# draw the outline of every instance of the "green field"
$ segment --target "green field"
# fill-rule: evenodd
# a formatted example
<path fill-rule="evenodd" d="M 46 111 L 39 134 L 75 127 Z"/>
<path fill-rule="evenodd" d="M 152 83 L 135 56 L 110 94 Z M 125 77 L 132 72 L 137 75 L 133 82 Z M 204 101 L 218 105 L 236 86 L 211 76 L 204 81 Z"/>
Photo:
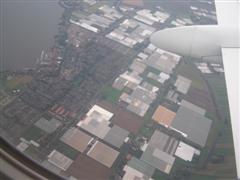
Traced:
<path fill-rule="evenodd" d="M 166 174 L 157 169 L 156 169 L 152 177 L 154 180 L 165 180 L 170 177 Z"/>
<path fill-rule="evenodd" d="M 59 141 L 56 142 L 55 149 L 61 153 L 65 155 L 71 159 L 73 160 L 76 159 L 79 154 L 79 152 L 68 145 L 59 140 Z"/>
<path fill-rule="evenodd" d="M 228 118 L 229 118 L 229 111 L 228 102 L 226 86 L 225 79 L 224 75 L 207 75 L 209 76 L 205 76 L 211 89 L 214 94 L 214 98 L 216 102 L 218 110 L 222 116 L 223 119 Z"/>
<path fill-rule="evenodd" d="M 36 147 L 35 147 L 32 145 L 30 145 L 24 152 L 26 155 L 34 160 L 38 160 L 39 158 L 39 152 Z"/>
<path fill-rule="evenodd" d="M 29 141 L 32 140 L 36 141 L 41 138 L 45 133 L 46 135 L 46 133 L 37 127 L 33 125 L 34 126 L 30 127 L 27 131 L 25 131 L 22 137 Z"/>
<path fill-rule="evenodd" d="M 190 79 L 191 80 L 192 80 L 191 86 L 192 86 L 197 89 L 201 89 L 200 90 L 204 88 L 205 87 L 205 83 L 202 77 L 200 72 L 197 69 L 194 64 L 193 64 L 189 62 L 186 64 L 182 63 L 176 70 L 176 73 Z"/>
<path fill-rule="evenodd" d="M 103 97 L 105 100 L 114 104 L 118 102 L 119 98 L 122 93 L 122 91 L 115 89 L 110 86 L 107 86 L 103 88 L 102 93 Z"/>

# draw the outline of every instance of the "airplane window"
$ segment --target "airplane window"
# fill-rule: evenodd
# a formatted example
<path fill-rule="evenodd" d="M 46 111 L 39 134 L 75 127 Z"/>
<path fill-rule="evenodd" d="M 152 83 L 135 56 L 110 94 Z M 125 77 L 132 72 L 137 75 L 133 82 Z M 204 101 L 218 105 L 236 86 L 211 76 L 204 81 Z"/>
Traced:
<path fill-rule="evenodd" d="M 0 136 L 12 145 L 20 154 L 25 155 L 39 165 L 64 178 L 72 180 L 100 180 L 113 179 L 134 180 L 138 179 L 195 180 L 236 179 L 239 175 L 239 137 L 236 132 L 239 128 L 237 114 L 231 109 L 235 107 L 233 94 L 238 95 L 237 84 L 229 74 L 233 73 L 235 66 L 224 60 L 233 54 L 231 48 L 239 47 L 239 33 L 236 27 L 236 16 L 227 22 L 221 15 L 223 9 L 231 6 L 227 3 L 223 5 L 216 0 L 174 1 L 144 0 L 45 0 L 0 0 Z M 233 8 L 232 12 L 239 13 L 239 9 Z M 9 176 L 9 172 L 4 172 L 4 177 Z"/>

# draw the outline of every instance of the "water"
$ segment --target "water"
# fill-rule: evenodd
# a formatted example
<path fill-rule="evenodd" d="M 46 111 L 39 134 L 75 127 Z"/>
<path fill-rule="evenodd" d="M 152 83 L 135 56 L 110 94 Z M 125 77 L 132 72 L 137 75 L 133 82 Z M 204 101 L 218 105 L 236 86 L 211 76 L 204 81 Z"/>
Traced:
<path fill-rule="evenodd" d="M 58 26 L 63 10 L 59 5 L 57 0 L 0 0 L 1 4 L 0 15 L 0 28 L 1 36 L 0 34 L 1 46 L 0 52 L 1 56 L 1 64 L 0 62 L 1 69 L 6 69 L 15 70 L 29 68 L 34 68 L 36 61 L 36 59 L 40 57 L 42 51 L 49 47 L 53 45 L 54 41 L 54 35 L 56 35 L 58 31 Z"/>

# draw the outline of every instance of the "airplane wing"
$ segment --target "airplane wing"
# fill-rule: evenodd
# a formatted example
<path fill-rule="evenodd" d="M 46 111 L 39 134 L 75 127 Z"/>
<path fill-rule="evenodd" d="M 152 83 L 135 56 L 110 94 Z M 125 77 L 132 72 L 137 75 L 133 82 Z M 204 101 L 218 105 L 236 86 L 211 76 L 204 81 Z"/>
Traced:
<path fill-rule="evenodd" d="M 225 1 L 223 0 L 215 0 L 216 11 L 217 13 L 218 25 L 222 27 L 233 27 L 238 30 L 235 38 L 239 40 L 235 48 L 228 45 L 222 45 L 222 56 L 225 72 L 225 76 L 227 87 L 228 96 L 230 112 L 232 129 L 234 145 L 235 155 L 237 170 L 237 175 L 240 179 L 240 106 L 239 101 L 240 103 L 240 96 L 239 98 L 240 92 L 240 72 L 239 74 L 240 68 L 240 46 L 239 48 L 240 40 L 240 27 L 239 29 L 240 23 L 239 24 L 240 17 L 240 1 L 236 0 Z"/>

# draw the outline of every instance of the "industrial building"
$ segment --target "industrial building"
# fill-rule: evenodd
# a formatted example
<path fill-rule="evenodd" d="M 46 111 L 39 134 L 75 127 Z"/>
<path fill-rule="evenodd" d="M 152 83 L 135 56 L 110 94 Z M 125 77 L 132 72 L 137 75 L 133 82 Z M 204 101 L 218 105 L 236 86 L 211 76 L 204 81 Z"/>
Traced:
<path fill-rule="evenodd" d="M 176 156 L 186 161 L 190 161 L 191 162 L 195 154 L 196 155 L 200 155 L 200 151 L 197 149 L 181 141 L 178 146 L 176 150 L 175 155 Z"/>
<path fill-rule="evenodd" d="M 121 19 L 123 16 L 121 13 L 114 8 L 111 7 L 107 5 L 104 5 L 100 7 L 99 10 L 103 12 L 103 16 L 107 18 L 111 19 L 115 21 L 118 19 Z"/>
<path fill-rule="evenodd" d="M 138 11 L 137 10 L 137 15 L 133 18 L 148 25 L 153 25 L 155 23 L 163 23 L 169 18 L 169 14 L 168 13 L 164 13 L 159 11 L 157 11 L 153 13 L 152 12 L 152 11 L 147 9 L 143 9 Z"/>
<path fill-rule="evenodd" d="M 109 28 L 109 26 L 117 20 L 123 17 L 123 15 L 115 9 L 110 7 L 106 5 L 102 5 L 104 6 L 99 7 L 99 12 L 100 10 L 101 14 L 96 14 L 94 13 L 87 16 L 78 12 L 74 12 L 73 15 L 73 16 L 70 20 L 71 23 L 79 26 L 93 32 L 97 33 L 101 31 L 102 30 Z M 93 2 L 86 1 L 91 5 L 92 5 L 96 2 L 92 1 Z"/>
<path fill-rule="evenodd" d="M 188 94 L 187 93 L 191 85 L 192 81 L 189 79 L 180 75 L 178 75 L 175 84 L 174 84 L 177 90 L 178 91 L 184 94 Z"/>
<path fill-rule="evenodd" d="M 152 117 L 153 120 L 162 125 L 168 127 L 170 126 L 172 122 L 176 115 L 176 113 L 170 110 L 163 106 L 159 106 L 154 113 Z"/>
<path fill-rule="evenodd" d="M 143 81 L 140 86 L 145 89 L 149 91 L 149 92 L 156 93 L 159 91 L 159 88 L 151 84 L 146 81 Z"/>
<path fill-rule="evenodd" d="M 137 21 L 133 19 L 126 19 L 125 21 L 121 23 L 119 27 L 108 34 L 105 36 L 108 38 L 118 42 L 128 47 L 133 48 L 136 44 L 141 43 L 147 38 L 150 37 L 151 34 L 156 31 L 156 29 L 143 23 Z"/>
<path fill-rule="evenodd" d="M 103 139 L 110 130 L 112 128 L 108 125 L 110 125 L 110 121 L 108 121 L 112 118 L 113 114 L 113 113 L 110 112 L 100 107 L 101 106 L 94 105 L 88 112 L 86 115 L 86 117 L 84 120 L 80 120 L 78 124 L 76 125 L 96 136 L 102 139 Z"/>
<path fill-rule="evenodd" d="M 124 93 L 120 96 L 120 100 L 128 104 L 127 107 L 128 110 L 131 111 L 140 116 L 144 116 L 146 112 L 150 106 L 151 103 L 155 100 L 157 96 L 156 92 L 158 91 L 158 88 L 154 86 L 152 86 L 149 88 L 153 91 L 150 91 L 147 89 L 141 86 L 137 86 L 130 95 L 126 93 Z"/>
<path fill-rule="evenodd" d="M 119 148 L 121 147 L 127 137 L 128 137 L 129 133 L 127 130 L 123 129 L 116 125 L 114 125 L 106 135 L 103 140 L 116 147 Z"/>
<path fill-rule="evenodd" d="M 125 165 L 123 169 L 125 172 L 124 176 L 123 176 L 122 180 L 131 180 L 129 179 L 133 180 L 137 179 L 142 180 L 152 180 L 152 178 L 147 177 L 145 174 L 127 165 Z"/>
<path fill-rule="evenodd" d="M 147 65 L 159 70 L 160 71 L 165 73 L 170 74 L 174 71 L 173 70 L 179 62 L 180 60 L 180 56 L 177 55 L 160 49 L 157 49 L 145 60 L 144 61 Z"/>
<path fill-rule="evenodd" d="M 167 94 L 166 99 L 167 99 L 177 104 L 178 102 L 179 104 L 180 93 L 173 90 L 169 90 Z"/>
<path fill-rule="evenodd" d="M 208 134 L 211 127 L 212 122 L 213 121 L 207 118 L 203 115 L 196 112 L 183 106 L 180 106 L 174 119 L 171 124 L 171 128 L 182 134 L 185 138 L 203 147 L 204 147 L 207 140 Z"/>
<path fill-rule="evenodd" d="M 97 141 L 88 152 L 87 155 L 92 158 L 109 168 L 111 167 L 118 156 L 119 154 L 119 152 L 113 149 L 105 144 L 98 141 Z"/>
<path fill-rule="evenodd" d="M 175 160 L 174 154 L 178 145 L 178 141 L 175 138 L 171 137 L 164 133 L 157 130 L 156 130 L 152 136 L 146 149 L 143 153 L 141 157 L 141 160 L 158 169 L 163 172 L 167 174 L 169 174 L 171 170 Z"/>
<path fill-rule="evenodd" d="M 139 74 L 143 73 L 146 68 L 146 65 L 142 63 L 135 59 L 131 65 L 130 64 L 130 69 L 135 72 L 137 72 Z"/>
<path fill-rule="evenodd" d="M 209 67 L 207 63 L 195 63 L 198 69 L 204 74 L 211 74 L 212 72 Z"/>
<path fill-rule="evenodd" d="M 147 77 L 156 81 L 162 84 L 170 78 L 170 75 L 163 72 L 162 72 L 158 75 L 154 73 L 150 72 L 149 72 L 147 76 Z"/>
<path fill-rule="evenodd" d="M 141 160 L 134 157 L 133 156 L 129 162 L 128 160 L 127 166 L 128 166 L 142 173 L 146 176 L 148 177 L 152 177 L 153 173 L 154 175 L 155 168 L 150 165 L 147 163 Z"/>
<path fill-rule="evenodd" d="M 51 133 L 55 131 L 56 129 L 62 125 L 62 123 L 56 119 L 52 118 L 51 120 L 48 120 L 42 117 L 42 118 L 39 119 L 34 125 L 42 130 L 47 133 Z"/>
<path fill-rule="evenodd" d="M 53 150 L 48 156 L 48 161 L 51 163 L 64 171 L 66 171 L 73 162 L 74 161 L 63 154 L 55 150 Z"/>
<path fill-rule="evenodd" d="M 120 74 L 118 78 L 116 78 L 112 86 L 113 87 L 119 90 L 121 90 L 125 87 L 129 87 L 130 89 L 134 89 L 141 83 L 143 79 L 140 77 L 138 72 L 134 71 L 132 72 L 126 71 L 122 74 Z"/>
<path fill-rule="evenodd" d="M 94 138 L 88 135 L 82 131 L 74 127 L 69 129 L 68 129 L 60 139 L 62 141 L 78 151 L 82 153 L 83 153 L 85 149 L 86 149 L 88 145 L 93 139 Z"/>
<path fill-rule="evenodd" d="M 191 110 L 202 115 L 205 115 L 206 111 L 206 110 L 196 105 L 191 103 L 191 102 L 184 100 L 181 101 L 181 106 L 182 106 Z"/>

